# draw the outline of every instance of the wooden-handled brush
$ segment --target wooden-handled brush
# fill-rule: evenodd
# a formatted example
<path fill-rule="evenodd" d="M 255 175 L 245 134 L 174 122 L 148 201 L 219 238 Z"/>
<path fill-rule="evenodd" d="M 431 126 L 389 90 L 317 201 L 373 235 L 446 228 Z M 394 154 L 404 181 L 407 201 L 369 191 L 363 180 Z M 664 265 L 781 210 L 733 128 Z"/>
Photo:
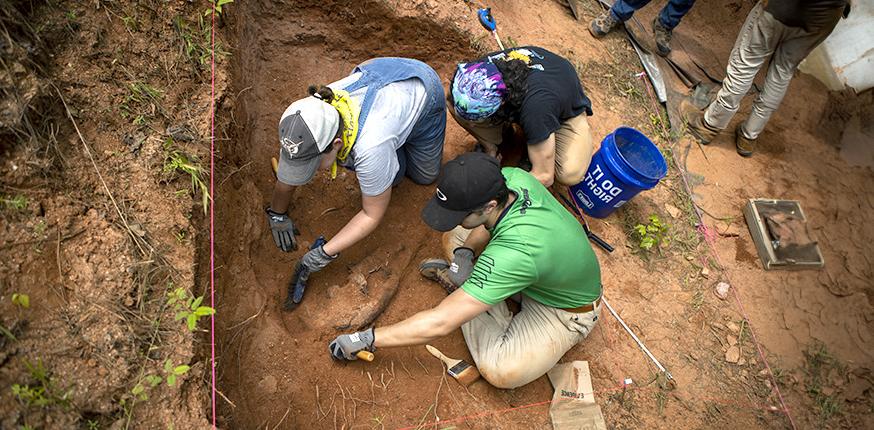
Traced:
<path fill-rule="evenodd" d="M 373 353 L 365 350 L 361 350 L 363 351 L 358 351 L 356 354 L 357 358 L 368 362 L 372 362 L 373 361 L 375 357 Z"/>
<path fill-rule="evenodd" d="M 433 346 L 429 345 L 425 345 L 426 348 L 431 354 L 445 363 L 447 368 L 447 373 L 464 386 L 468 386 L 475 381 L 480 378 L 480 374 L 475 367 L 463 360 L 450 358 L 446 356 Z"/>

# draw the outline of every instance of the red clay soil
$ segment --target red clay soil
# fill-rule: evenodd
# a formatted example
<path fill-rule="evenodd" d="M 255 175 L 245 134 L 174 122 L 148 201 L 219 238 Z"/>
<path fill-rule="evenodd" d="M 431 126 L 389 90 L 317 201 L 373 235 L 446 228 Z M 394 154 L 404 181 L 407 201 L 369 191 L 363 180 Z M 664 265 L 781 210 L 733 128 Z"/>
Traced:
<path fill-rule="evenodd" d="M 207 428 L 209 365 L 202 352 L 201 333 L 189 331 L 166 303 L 168 289 L 182 288 L 197 296 L 204 293 L 205 284 L 195 288 L 197 247 L 204 227 L 199 197 L 192 199 L 188 175 L 164 172 L 167 139 L 174 134 L 173 148 L 193 156 L 208 154 L 209 71 L 186 57 L 182 39 L 174 24 L 195 28 L 204 9 L 195 5 L 160 2 L 35 2 L 13 1 L 0 4 L 0 37 L 2 41 L 0 155 L 0 327 L 0 429 Z M 132 390 L 148 375 L 162 375 L 165 361 L 191 367 L 172 387 L 164 382 L 143 392 L 149 399 L 136 399 Z M 12 294 L 28 295 L 29 308 L 12 303 Z M 81 138 L 68 115 L 68 110 L 81 132 Z M 144 96 L 147 87 L 157 91 L 151 96 Z"/>
<path fill-rule="evenodd" d="M 607 298 L 677 380 L 673 390 L 613 317 L 605 316 L 589 337 L 562 360 L 588 360 L 596 394 L 609 428 L 788 428 L 792 426 L 773 387 L 778 385 L 796 427 L 871 428 L 871 297 L 874 175 L 869 167 L 853 167 L 839 156 L 840 138 L 822 134 L 821 116 L 832 118 L 825 128 L 839 132 L 856 111 L 834 108 L 834 101 L 857 100 L 857 96 L 833 96 L 811 78 L 799 74 L 762 139 L 764 149 L 748 160 L 735 155 L 728 133 L 702 151 L 685 137 L 675 144 L 660 137 L 661 123 L 643 82 L 634 76 L 642 69 L 633 51 L 620 33 L 595 41 L 583 26 L 601 10 L 593 1 L 579 3 L 584 21 L 575 22 L 563 1 L 531 3 L 517 0 L 491 4 L 504 42 L 540 45 L 570 58 L 577 66 L 596 113 L 590 121 L 596 141 L 624 123 L 640 128 L 702 180 L 695 182 L 694 201 L 709 214 L 704 220 L 713 235 L 716 255 L 698 233 L 690 199 L 675 164 L 658 187 L 639 196 L 605 220 L 592 220 L 592 229 L 617 248 L 611 255 L 598 250 Z M 219 423 L 222 428 L 549 428 L 548 403 L 554 393 L 546 377 L 514 390 L 497 390 L 481 380 L 466 390 L 444 375 L 441 364 L 420 347 L 377 350 L 375 362 L 336 363 L 330 359 L 326 345 L 348 325 L 350 309 L 379 300 L 381 290 L 397 283 L 397 292 L 375 325 L 391 324 L 438 303 L 445 295 L 439 287 L 420 278 L 416 269 L 419 260 L 440 255 L 440 236 L 421 223 L 418 213 L 433 189 L 405 181 L 393 191 L 391 206 L 379 229 L 322 272 L 312 275 L 303 304 L 291 313 L 280 310 L 294 263 L 305 251 L 286 254 L 275 248 L 262 213 L 274 185 L 269 158 L 277 155 L 276 122 L 288 103 L 304 96 L 307 85 L 332 82 L 346 75 L 355 64 L 374 56 L 408 56 L 432 64 L 446 83 L 455 63 L 492 48 L 493 42 L 476 23 L 474 10 L 464 2 L 424 2 L 239 2 L 227 15 L 226 39 L 236 40 L 231 70 L 232 87 L 219 114 L 227 140 L 221 141 L 216 181 L 218 321 Z M 739 209 L 751 196 L 800 199 L 826 257 L 823 271 L 765 272 L 760 265 Z M 331 236 L 360 208 L 360 196 L 354 174 L 342 174 L 334 182 L 322 176 L 296 192 L 292 214 L 300 230 L 304 249 L 320 234 Z M 676 31 L 679 44 L 702 39 L 714 60 L 723 64 L 752 2 L 700 1 Z M 631 229 L 655 214 L 668 225 L 668 238 L 657 250 L 643 251 Z M 444 161 L 472 148 L 473 139 L 449 120 Z M 447 355 L 470 359 L 460 331 L 433 343 Z M 718 281 L 730 281 L 749 321 L 733 297 L 723 301 L 712 292 Z M 641 11 L 640 22 L 651 21 L 660 4 Z M 771 367 L 770 373 L 758 356 L 756 339 Z M 623 389 L 619 384 L 629 377 L 634 382 Z"/>

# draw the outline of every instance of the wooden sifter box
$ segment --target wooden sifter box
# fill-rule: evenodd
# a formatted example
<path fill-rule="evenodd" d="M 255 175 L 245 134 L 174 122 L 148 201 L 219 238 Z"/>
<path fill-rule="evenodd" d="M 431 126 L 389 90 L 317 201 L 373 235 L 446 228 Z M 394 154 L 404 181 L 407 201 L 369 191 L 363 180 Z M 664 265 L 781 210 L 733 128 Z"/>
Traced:
<path fill-rule="evenodd" d="M 749 199 L 743 211 L 752 237 L 765 270 L 780 269 L 814 269 L 823 267 L 824 261 L 817 242 L 810 232 L 807 226 L 807 220 L 798 201 L 765 199 Z"/>

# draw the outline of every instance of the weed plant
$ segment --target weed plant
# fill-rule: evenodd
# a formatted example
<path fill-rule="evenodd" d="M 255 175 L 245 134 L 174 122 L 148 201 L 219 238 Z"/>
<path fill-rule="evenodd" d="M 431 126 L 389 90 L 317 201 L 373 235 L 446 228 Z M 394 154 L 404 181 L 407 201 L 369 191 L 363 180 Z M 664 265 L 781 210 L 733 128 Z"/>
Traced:
<path fill-rule="evenodd" d="M 191 181 L 192 193 L 196 194 L 199 190 L 201 194 L 204 215 L 208 214 L 208 208 L 210 199 L 209 189 L 205 181 L 206 171 L 200 164 L 198 158 L 187 154 L 176 148 L 172 139 L 168 138 L 164 145 L 165 158 L 163 168 L 163 174 L 170 176 L 174 176 L 181 173 L 189 175 Z"/>
<path fill-rule="evenodd" d="M 38 359 L 35 365 L 27 360 L 23 360 L 31 379 L 36 382 L 25 384 L 12 384 L 11 389 L 14 396 L 23 404 L 27 407 L 37 407 L 41 408 L 55 406 L 59 406 L 65 408 L 70 408 L 70 396 L 73 389 L 59 389 L 56 384 L 52 379 L 51 374 L 43 365 L 42 361 Z"/>
<path fill-rule="evenodd" d="M 205 296 L 201 296 L 196 298 L 189 296 L 188 292 L 183 288 L 177 288 L 168 294 L 168 299 L 167 304 L 173 307 L 176 313 L 175 318 L 176 321 L 185 320 L 189 331 L 194 331 L 200 318 L 206 316 L 212 315 L 216 312 L 213 308 L 206 306 L 200 306 Z"/>

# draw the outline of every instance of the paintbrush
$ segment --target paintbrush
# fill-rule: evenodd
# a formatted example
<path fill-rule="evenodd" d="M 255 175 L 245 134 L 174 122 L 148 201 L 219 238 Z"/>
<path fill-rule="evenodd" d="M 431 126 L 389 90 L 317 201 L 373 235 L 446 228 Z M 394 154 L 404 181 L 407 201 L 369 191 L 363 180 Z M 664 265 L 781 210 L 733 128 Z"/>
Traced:
<path fill-rule="evenodd" d="M 426 349 L 434 356 L 446 364 L 447 369 L 447 373 L 464 386 L 468 386 L 475 381 L 480 378 L 480 374 L 476 368 L 463 360 L 450 358 L 446 356 L 433 346 L 429 345 L 425 345 Z"/>

